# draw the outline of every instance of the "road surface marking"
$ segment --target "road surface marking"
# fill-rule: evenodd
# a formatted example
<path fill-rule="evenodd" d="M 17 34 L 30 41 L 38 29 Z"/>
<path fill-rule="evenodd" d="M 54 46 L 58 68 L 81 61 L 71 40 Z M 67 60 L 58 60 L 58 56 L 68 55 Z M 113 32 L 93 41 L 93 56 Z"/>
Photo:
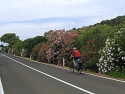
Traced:
<path fill-rule="evenodd" d="M 60 79 L 55 77 L 43 72 L 29 66 L 20 62 L 9 57 L 5 55 L 4 56 L 22 65 L 35 71 L 45 75 L 56 80 L 68 85 L 82 91 L 87 93 L 90 94 L 96 94 L 89 91 L 74 85 Z"/>
<path fill-rule="evenodd" d="M 123 80 L 119 80 L 114 78 L 101 76 L 94 74 L 83 72 L 82 73 L 93 76 L 106 79 L 115 81 L 125 83 L 125 81 Z M 36 61 L 32 60 L 31 61 L 38 63 L 39 63 L 50 66 L 56 67 L 61 69 L 70 70 L 70 69 L 59 67 L 60 66 L 56 66 L 49 64 Z"/>
<path fill-rule="evenodd" d="M 124 80 L 120 80 L 108 77 L 101 76 L 94 74 L 83 72 L 82 73 L 93 76 L 106 79 L 116 81 L 120 82 L 125 83 L 125 81 Z M 38 62 L 36 63 L 40 63 L 46 65 L 51 66 L 62 69 L 69 70 L 71 69 L 63 68 L 61 67 L 48 64 L 46 63 Z M 36 62 L 35 60 L 34 62 Z"/>
<path fill-rule="evenodd" d="M 1 77 L 0 79 L 0 94 L 4 94 L 3 85 L 2 87 Z"/>

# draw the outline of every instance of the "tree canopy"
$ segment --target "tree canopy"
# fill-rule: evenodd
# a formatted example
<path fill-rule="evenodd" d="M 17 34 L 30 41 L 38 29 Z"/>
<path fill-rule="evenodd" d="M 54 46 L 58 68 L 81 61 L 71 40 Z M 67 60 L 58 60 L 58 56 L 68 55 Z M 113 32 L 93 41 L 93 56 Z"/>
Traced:
<path fill-rule="evenodd" d="M 13 41 L 20 40 L 18 35 L 17 37 L 15 33 L 6 33 L 8 34 L 4 34 L 0 39 L 1 41 L 9 44 Z"/>
<path fill-rule="evenodd" d="M 35 47 L 36 44 L 37 46 L 37 44 L 42 42 L 46 42 L 47 40 L 45 37 L 41 36 L 35 36 L 37 37 L 27 39 L 22 42 L 23 49 L 24 47 L 27 51 L 27 55 L 25 55 L 29 57 L 33 47 Z"/>

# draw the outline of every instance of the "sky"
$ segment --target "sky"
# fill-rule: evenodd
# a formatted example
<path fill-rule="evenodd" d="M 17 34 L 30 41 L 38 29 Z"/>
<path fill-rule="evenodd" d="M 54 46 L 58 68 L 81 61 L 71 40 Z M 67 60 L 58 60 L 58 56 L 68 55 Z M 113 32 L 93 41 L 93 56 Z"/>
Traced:
<path fill-rule="evenodd" d="M 27 38 L 32 38 L 36 36 L 43 36 L 45 32 L 50 31 L 48 30 L 62 29 L 69 30 L 75 27 L 76 28 L 80 28 L 84 26 L 87 26 L 95 24 L 102 21 L 103 20 L 111 19 L 116 17 L 125 15 L 125 0 L 0 0 L 0 37 L 5 34 L 8 33 L 14 33 L 22 40 L 29 39 Z"/>

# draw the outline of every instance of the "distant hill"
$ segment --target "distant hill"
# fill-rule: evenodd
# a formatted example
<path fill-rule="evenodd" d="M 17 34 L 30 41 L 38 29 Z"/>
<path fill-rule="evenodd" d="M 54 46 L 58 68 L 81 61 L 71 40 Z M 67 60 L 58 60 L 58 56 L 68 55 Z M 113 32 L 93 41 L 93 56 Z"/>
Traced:
<path fill-rule="evenodd" d="M 97 24 L 105 25 L 103 24 L 106 24 L 112 26 L 116 26 L 121 24 L 125 24 L 125 15 L 123 16 L 119 16 L 110 20 L 104 20 Z"/>

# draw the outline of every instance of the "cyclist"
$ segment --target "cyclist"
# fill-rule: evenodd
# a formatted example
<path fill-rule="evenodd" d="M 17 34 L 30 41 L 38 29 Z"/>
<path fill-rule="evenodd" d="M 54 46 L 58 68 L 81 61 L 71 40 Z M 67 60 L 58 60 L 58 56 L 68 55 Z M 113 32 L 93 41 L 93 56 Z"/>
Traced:
<path fill-rule="evenodd" d="M 81 56 L 80 52 L 75 48 L 77 47 L 73 47 L 73 48 L 72 52 L 71 57 L 73 57 L 73 63 L 76 68 L 78 65 L 78 64 L 77 60 L 82 57 Z"/>

